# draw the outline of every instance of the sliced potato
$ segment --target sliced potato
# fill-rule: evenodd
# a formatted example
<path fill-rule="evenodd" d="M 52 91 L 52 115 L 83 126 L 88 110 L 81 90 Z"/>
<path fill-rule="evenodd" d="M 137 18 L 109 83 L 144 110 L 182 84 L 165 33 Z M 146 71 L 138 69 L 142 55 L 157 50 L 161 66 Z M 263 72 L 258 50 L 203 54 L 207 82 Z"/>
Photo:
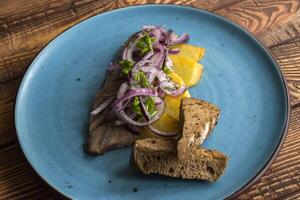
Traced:
<path fill-rule="evenodd" d="M 185 81 L 182 79 L 182 77 L 175 73 L 175 69 L 173 72 L 169 73 L 169 77 L 173 79 L 171 80 L 176 83 L 180 86 L 185 85 Z"/>
<path fill-rule="evenodd" d="M 165 107 L 164 114 L 168 114 L 169 115 L 175 119 L 179 121 L 179 114 L 181 99 L 184 97 L 191 97 L 188 91 L 187 91 L 181 95 L 177 97 L 174 97 L 166 95 L 164 99 L 165 105 Z"/>
<path fill-rule="evenodd" d="M 172 49 L 176 48 L 180 49 L 180 52 L 177 54 L 171 56 L 181 56 L 192 59 L 193 61 L 197 62 L 202 59 L 205 53 L 205 48 L 203 48 L 195 46 L 188 44 L 180 44 L 172 47 Z"/>
<path fill-rule="evenodd" d="M 201 77 L 203 70 L 203 66 L 200 64 L 192 60 L 192 59 L 177 55 L 175 55 L 170 56 L 170 57 L 173 62 L 174 66 L 174 73 L 178 74 L 184 82 L 187 87 L 190 87 L 198 83 L 198 82 L 201 78 Z"/>
<path fill-rule="evenodd" d="M 158 129 L 165 132 L 169 132 L 171 133 L 178 132 L 179 126 L 179 121 L 175 119 L 169 115 L 165 113 L 160 117 L 160 119 L 151 125 Z M 141 138 L 157 137 L 156 136 L 156 135 L 152 133 L 152 132 L 148 127 L 144 127 L 142 128 L 141 129 Z"/>

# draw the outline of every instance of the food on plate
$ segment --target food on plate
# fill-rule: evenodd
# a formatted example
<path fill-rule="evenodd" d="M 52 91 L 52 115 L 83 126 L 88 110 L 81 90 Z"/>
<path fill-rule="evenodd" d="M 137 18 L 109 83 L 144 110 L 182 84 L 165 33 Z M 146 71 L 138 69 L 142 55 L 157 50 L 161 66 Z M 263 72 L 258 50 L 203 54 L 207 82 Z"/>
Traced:
<path fill-rule="evenodd" d="M 177 56 L 171 56 L 171 60 L 173 61 L 174 65 L 174 73 L 178 74 L 181 78 L 186 86 L 189 87 L 193 86 L 198 83 L 198 82 L 201 78 L 201 77 L 203 70 L 203 66 L 189 58 L 184 57 L 176 55 Z"/>
<path fill-rule="evenodd" d="M 164 99 L 165 104 L 166 104 L 164 113 L 165 113 L 171 116 L 177 120 L 178 122 L 179 120 L 179 115 L 180 105 L 182 98 L 187 97 L 191 97 L 188 91 L 186 91 L 186 92 L 179 96 L 175 98 L 168 96 L 167 95 Z"/>
<path fill-rule="evenodd" d="M 172 49 L 179 49 L 180 51 L 175 55 L 183 57 L 188 58 L 196 62 L 200 61 L 203 57 L 205 54 L 205 48 L 199 47 L 193 45 L 187 44 L 178 44 L 173 46 Z M 172 59 L 172 54 L 171 57 Z"/>
<path fill-rule="evenodd" d="M 181 133 L 181 137 L 178 141 L 177 150 L 178 148 L 178 158 L 183 159 L 188 158 L 188 154 L 194 149 L 200 146 L 203 142 L 209 135 L 215 126 L 219 117 L 220 112 L 219 108 L 212 104 L 198 99 L 190 98 L 183 98 L 181 102 L 180 115 L 180 120 L 181 128 L 180 126 Z"/>
<path fill-rule="evenodd" d="M 187 179 L 195 179 L 215 181 L 224 173 L 228 160 L 227 156 L 214 150 L 206 150 L 200 146 L 212 131 L 217 122 L 220 111 L 215 105 L 192 97 L 187 89 L 199 83 L 203 73 L 203 66 L 197 62 L 203 58 L 206 49 L 186 44 L 190 37 L 186 32 L 178 36 L 173 30 L 167 30 L 160 26 L 143 26 L 142 30 L 132 35 L 122 48 L 119 56 L 116 61 L 110 64 L 107 76 L 103 86 L 97 93 L 90 117 L 89 133 L 87 139 L 86 151 L 92 154 L 102 154 L 110 150 L 117 149 L 134 144 L 131 160 L 138 169 L 147 174 L 154 173 Z"/>
<path fill-rule="evenodd" d="M 220 152 L 213 150 L 208 150 L 201 148 L 197 148 L 192 150 L 190 156 L 186 159 L 182 160 L 177 157 L 177 146 L 176 141 L 172 140 L 167 140 L 160 138 L 146 138 L 148 139 L 138 140 L 135 142 L 131 156 L 131 163 L 137 168 L 145 174 L 156 173 L 163 175 L 174 177 L 177 177 L 185 179 L 197 179 L 201 180 L 216 181 L 222 174 L 223 176 L 228 161 L 228 157 Z"/>
<path fill-rule="evenodd" d="M 120 54 L 116 61 L 109 66 L 108 74 L 105 82 L 102 88 L 98 91 L 94 105 L 90 117 L 90 125 L 86 148 L 88 152 L 95 154 L 102 154 L 106 151 L 130 145 L 138 138 L 144 137 L 149 134 L 167 137 L 174 137 L 178 136 L 179 105 L 182 97 L 189 97 L 188 88 L 200 80 L 202 69 L 197 62 L 204 54 L 204 49 L 190 45 L 184 45 L 189 39 L 189 35 L 185 33 L 178 35 L 171 30 L 167 30 L 160 26 L 144 26 L 142 30 L 132 35 L 124 45 L 121 50 Z M 193 56 L 185 58 L 188 53 L 189 50 Z M 187 68 L 185 74 L 183 68 L 185 64 Z M 163 124 L 169 124 L 166 128 Z"/>
<path fill-rule="evenodd" d="M 110 71 L 107 76 L 103 86 L 97 93 L 93 108 L 95 110 L 92 112 L 97 112 L 101 109 L 103 109 L 101 115 L 97 115 L 91 114 L 90 119 L 89 133 L 87 139 L 86 151 L 92 154 L 102 154 L 107 151 L 112 149 L 119 148 L 130 145 L 136 140 L 137 136 L 138 135 L 128 130 L 127 126 L 121 124 L 116 126 L 114 121 L 118 119 L 116 115 L 109 109 L 103 107 L 107 104 L 110 104 L 115 98 L 109 95 L 116 93 L 118 89 L 122 82 L 119 76 L 119 73 L 115 71 Z"/>

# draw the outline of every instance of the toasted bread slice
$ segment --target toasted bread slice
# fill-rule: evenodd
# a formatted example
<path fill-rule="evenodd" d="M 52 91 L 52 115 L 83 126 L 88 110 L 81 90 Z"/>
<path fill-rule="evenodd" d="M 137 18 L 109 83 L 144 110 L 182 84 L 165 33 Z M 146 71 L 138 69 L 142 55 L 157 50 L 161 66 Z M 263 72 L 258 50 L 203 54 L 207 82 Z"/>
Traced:
<path fill-rule="evenodd" d="M 207 102 L 198 99 L 190 98 L 183 98 L 181 102 L 180 113 L 180 130 L 182 134 L 177 146 L 178 154 L 179 159 L 186 159 L 190 157 L 188 156 L 192 150 L 198 148 L 209 135 L 213 129 L 216 124 L 219 117 L 220 111 L 216 106 Z"/>
<path fill-rule="evenodd" d="M 179 177 L 185 179 L 196 179 L 201 180 L 216 181 L 224 172 L 228 162 L 228 157 L 221 153 L 214 150 L 208 150 L 201 148 L 194 149 L 191 153 L 187 159 L 182 160 L 177 157 L 176 145 L 176 141 L 170 140 L 166 140 L 159 138 L 149 138 L 145 139 L 136 141 L 132 152 L 131 159 L 132 164 L 141 171 L 146 174 L 155 173 L 168 176 L 175 177 Z"/>

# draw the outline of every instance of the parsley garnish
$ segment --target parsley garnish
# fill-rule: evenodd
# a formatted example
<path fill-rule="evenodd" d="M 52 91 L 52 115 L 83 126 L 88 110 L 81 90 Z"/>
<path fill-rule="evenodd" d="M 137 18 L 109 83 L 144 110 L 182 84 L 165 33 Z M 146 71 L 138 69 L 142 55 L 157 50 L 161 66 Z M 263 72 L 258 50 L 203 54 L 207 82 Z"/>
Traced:
<path fill-rule="evenodd" d="M 155 102 L 152 97 L 148 97 L 145 102 L 145 106 L 147 110 L 151 117 L 151 118 L 156 115 L 158 111 L 156 109 Z"/>
<path fill-rule="evenodd" d="M 149 87 L 149 83 L 147 78 L 144 72 L 140 71 L 139 72 L 134 74 L 134 80 L 135 80 L 143 87 Z"/>
<path fill-rule="evenodd" d="M 172 71 L 165 65 L 163 67 L 163 72 L 167 74 L 168 74 Z"/>
<path fill-rule="evenodd" d="M 122 75 L 128 75 L 131 71 L 135 63 L 133 61 L 127 60 L 122 60 L 119 62 L 119 66 L 120 65 L 122 69 L 121 72 L 122 70 Z"/>
<path fill-rule="evenodd" d="M 140 106 L 140 102 L 138 97 L 134 97 L 134 100 L 132 105 L 131 106 L 131 110 L 139 116 L 139 115 L 143 115 L 142 114 Z"/>
<path fill-rule="evenodd" d="M 145 32 L 143 32 L 144 36 L 139 39 L 139 41 L 138 41 L 136 46 L 140 51 L 143 55 L 147 53 L 152 50 L 152 43 L 157 39 L 155 38 L 150 36 L 149 33 Z"/>

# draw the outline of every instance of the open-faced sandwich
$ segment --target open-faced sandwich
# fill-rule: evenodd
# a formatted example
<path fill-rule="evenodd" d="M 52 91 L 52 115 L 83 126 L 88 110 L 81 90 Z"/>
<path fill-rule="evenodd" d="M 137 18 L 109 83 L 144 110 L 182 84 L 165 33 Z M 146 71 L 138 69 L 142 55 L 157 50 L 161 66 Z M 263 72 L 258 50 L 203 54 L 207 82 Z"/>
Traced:
<path fill-rule="evenodd" d="M 200 147 L 202 143 L 209 135 L 217 122 L 220 111 L 216 106 L 204 101 L 192 98 L 188 92 L 188 88 L 196 85 L 201 78 L 204 67 L 198 63 L 204 55 L 206 49 L 186 44 L 190 37 L 186 32 L 179 36 L 171 30 L 167 30 L 160 26 L 144 26 L 142 30 L 132 35 L 122 48 L 119 57 L 109 66 L 106 80 L 97 94 L 90 116 L 90 125 L 86 148 L 89 153 L 96 154 L 102 154 L 110 150 L 127 146 L 134 144 L 131 160 L 134 165 L 144 173 L 156 173 L 176 177 L 214 181 L 223 174 L 229 158 L 222 153 L 212 150 L 207 150 Z"/>

